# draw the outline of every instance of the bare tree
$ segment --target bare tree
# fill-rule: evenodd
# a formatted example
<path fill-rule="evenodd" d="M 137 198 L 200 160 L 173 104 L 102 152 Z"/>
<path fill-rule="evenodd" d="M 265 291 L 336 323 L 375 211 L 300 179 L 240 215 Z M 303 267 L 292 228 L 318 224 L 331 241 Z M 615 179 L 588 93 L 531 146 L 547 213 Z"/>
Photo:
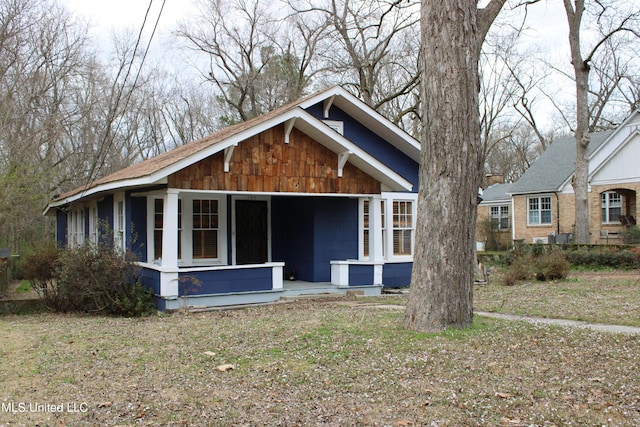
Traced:
<path fill-rule="evenodd" d="M 384 114 L 396 123 L 401 124 L 405 116 L 417 114 L 417 93 L 419 78 L 417 56 L 419 49 L 418 43 L 416 14 L 418 5 L 416 1 L 379 0 L 371 1 L 356 0 L 294 1 L 289 0 L 289 4 L 296 12 L 305 16 L 323 16 L 329 24 L 326 43 L 330 44 L 324 59 L 326 69 L 330 70 L 329 80 L 337 80 L 346 88 L 362 99 L 367 104 Z"/>
<path fill-rule="evenodd" d="M 186 40 L 190 48 L 207 56 L 209 61 L 209 69 L 201 74 L 215 85 L 220 95 L 237 116 L 231 117 L 228 124 L 239 120 L 243 121 L 257 116 L 301 97 L 308 86 L 316 70 L 312 66 L 317 51 L 316 46 L 323 34 L 323 21 L 313 24 L 289 17 L 272 16 L 260 0 L 237 0 L 226 2 L 208 0 L 201 3 L 200 17 L 195 20 L 195 24 L 182 24 L 177 32 L 178 36 Z"/>
<path fill-rule="evenodd" d="M 593 58 L 609 39 L 630 34 L 636 37 L 640 37 L 640 11 L 634 10 L 628 10 L 628 2 L 605 2 L 597 0 L 591 3 L 580 0 L 563 0 L 569 25 L 569 38 L 571 53 L 571 62 L 575 76 L 576 94 L 576 124 L 575 128 L 576 150 L 576 163 L 573 185 L 575 196 L 575 242 L 585 244 L 590 242 L 589 229 L 588 177 L 588 148 L 590 140 L 589 83 L 589 79 Z M 599 38 L 590 48 L 586 49 L 582 40 L 583 18 L 589 5 L 600 34 Z"/>
<path fill-rule="evenodd" d="M 460 0 L 446 0 L 435 2 L 423 0 L 421 12 L 423 69 L 422 77 L 423 131 L 416 231 L 416 244 L 409 300 L 406 308 L 404 322 L 406 328 L 421 331 L 438 331 L 451 326 L 465 327 L 471 324 L 473 316 L 472 297 L 473 272 L 475 261 L 475 222 L 480 163 L 481 159 L 478 90 L 478 65 L 481 47 L 489 28 L 499 13 L 506 0 L 493 0 L 483 9 L 478 10 L 475 2 Z"/>

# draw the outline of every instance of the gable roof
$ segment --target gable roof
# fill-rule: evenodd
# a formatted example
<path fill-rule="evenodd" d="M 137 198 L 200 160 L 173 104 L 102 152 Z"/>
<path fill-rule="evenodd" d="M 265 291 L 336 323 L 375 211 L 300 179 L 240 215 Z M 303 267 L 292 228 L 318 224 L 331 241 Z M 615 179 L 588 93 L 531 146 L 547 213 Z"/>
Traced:
<path fill-rule="evenodd" d="M 411 183 L 356 145 L 304 110 L 304 109 L 323 101 L 329 106 L 334 103 L 360 121 L 370 119 L 364 122 L 375 132 L 382 136 L 387 137 L 389 142 L 413 159 L 419 159 L 419 143 L 341 87 L 336 87 L 314 94 L 251 120 L 230 126 L 206 137 L 145 160 L 58 196 L 51 202 L 47 208 L 64 205 L 89 195 L 121 188 L 130 188 L 148 185 L 166 183 L 167 176 L 229 147 L 234 146 L 249 138 L 275 126 L 288 122 L 301 131 L 336 153 L 349 153 L 348 161 L 393 190 L 400 191 L 410 191 L 412 187 Z"/>
<path fill-rule="evenodd" d="M 575 171 L 575 158 L 576 154 L 575 137 L 570 136 L 554 140 L 549 146 L 514 184 L 510 191 L 511 194 L 526 194 L 531 193 L 554 192 L 559 191 L 564 184 L 571 178 Z M 588 149 L 588 155 L 591 156 L 609 137 L 614 131 L 604 131 L 590 134 L 590 141 Z"/>

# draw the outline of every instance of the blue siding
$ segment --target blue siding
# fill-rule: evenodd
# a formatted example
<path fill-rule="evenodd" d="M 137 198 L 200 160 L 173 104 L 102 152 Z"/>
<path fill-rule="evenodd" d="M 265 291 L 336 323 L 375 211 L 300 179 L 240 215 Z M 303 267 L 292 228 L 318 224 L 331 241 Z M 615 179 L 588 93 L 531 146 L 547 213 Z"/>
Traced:
<path fill-rule="evenodd" d="M 314 219 L 313 200 L 308 198 L 292 197 L 273 197 L 271 203 L 272 252 L 272 261 L 277 262 L 285 262 L 285 273 L 295 269 L 299 280 L 313 281 L 314 230 L 313 223 Z"/>
<path fill-rule="evenodd" d="M 343 111 L 335 106 L 330 109 L 328 120 L 342 121 L 344 124 L 344 136 L 364 150 L 379 161 L 383 163 L 394 171 L 413 184 L 413 192 L 417 192 L 419 179 L 418 170 L 419 165 L 399 150 L 377 135 Z M 325 120 L 322 102 L 311 107 L 305 110 L 320 120 Z"/>
<path fill-rule="evenodd" d="M 349 266 L 349 286 L 353 286 L 372 285 L 374 281 L 374 265 L 356 265 L 354 264 Z"/>
<path fill-rule="evenodd" d="M 239 269 L 219 270 L 200 272 L 188 272 L 179 274 L 179 295 L 202 295 L 224 293 L 258 291 L 271 290 L 273 286 L 272 275 L 272 267 L 267 268 Z"/>
<path fill-rule="evenodd" d="M 413 262 L 408 262 L 404 263 L 388 263 L 383 266 L 383 281 L 384 287 L 407 287 L 410 285 Z"/>
<path fill-rule="evenodd" d="M 56 210 L 56 242 L 59 247 L 66 247 L 67 243 L 67 213 L 60 210 Z"/>
<path fill-rule="evenodd" d="M 315 282 L 328 282 L 331 278 L 331 261 L 358 257 L 358 203 L 357 199 L 333 198 L 273 197 L 271 205 L 272 217 L 272 260 L 278 262 L 285 262 L 285 273 L 295 269 L 299 280 Z"/>
<path fill-rule="evenodd" d="M 155 270 L 145 268 L 141 268 L 139 275 L 140 280 L 141 284 L 147 288 L 152 290 L 155 295 L 160 295 L 160 272 Z"/>
<path fill-rule="evenodd" d="M 113 213 L 113 195 L 107 195 L 103 199 L 98 201 L 97 205 L 99 220 L 105 222 L 109 229 L 108 231 L 112 231 L 114 226 Z"/>
<path fill-rule="evenodd" d="M 127 197 L 126 203 L 129 208 L 127 210 L 128 237 L 127 238 L 130 243 L 130 248 L 139 260 L 143 261 L 147 261 L 147 253 L 146 249 L 147 245 L 147 210 L 146 197 Z"/>
<path fill-rule="evenodd" d="M 326 199 L 315 199 L 314 208 L 315 213 L 314 242 L 315 247 L 314 254 L 314 273 L 313 282 L 329 282 L 331 278 L 330 261 L 335 260 L 354 259 L 358 257 L 358 200 L 342 198 Z"/>

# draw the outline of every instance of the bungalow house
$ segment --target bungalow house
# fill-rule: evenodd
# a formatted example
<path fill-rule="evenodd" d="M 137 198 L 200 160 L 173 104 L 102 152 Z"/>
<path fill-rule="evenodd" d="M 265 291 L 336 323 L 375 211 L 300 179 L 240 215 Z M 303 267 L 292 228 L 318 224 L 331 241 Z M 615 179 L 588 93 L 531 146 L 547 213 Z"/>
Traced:
<path fill-rule="evenodd" d="M 116 172 L 53 199 L 45 213 L 56 216 L 56 238 L 60 245 L 81 245 L 87 238 L 97 242 L 100 222 L 108 223 L 118 247 L 132 249 L 140 261 L 142 283 L 153 290 L 159 310 L 170 310 L 185 306 L 217 306 L 275 301 L 285 294 L 307 287 L 335 293 L 357 288 L 371 294 L 379 293 L 382 286 L 408 286 L 412 264 L 420 147 L 418 142 L 341 87 L 333 87 L 249 121 L 233 125 L 221 131 Z"/>
<path fill-rule="evenodd" d="M 619 233 L 635 223 L 640 213 L 640 207 L 637 200 L 640 189 L 640 111 L 636 110 L 613 131 L 592 133 L 588 151 L 590 238 L 592 244 L 622 243 Z M 575 199 L 572 184 L 572 178 L 575 171 L 575 140 L 572 136 L 555 140 L 525 173 L 506 191 L 512 196 L 512 239 L 532 243 L 568 243 L 573 232 L 575 220 Z"/>

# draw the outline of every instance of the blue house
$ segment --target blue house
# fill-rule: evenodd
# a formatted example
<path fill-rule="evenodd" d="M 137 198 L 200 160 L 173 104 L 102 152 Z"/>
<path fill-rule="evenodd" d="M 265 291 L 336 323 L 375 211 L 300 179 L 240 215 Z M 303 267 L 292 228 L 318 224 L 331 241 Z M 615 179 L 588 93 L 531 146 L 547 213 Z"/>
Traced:
<path fill-rule="evenodd" d="M 114 173 L 53 199 L 46 212 L 57 217 L 56 237 L 59 245 L 78 246 L 88 239 L 98 241 L 99 223 L 105 221 L 113 232 L 115 245 L 137 253 L 143 283 L 154 291 L 159 310 L 173 310 L 187 305 L 206 307 L 275 301 L 289 292 L 344 292 L 358 288 L 368 294 L 378 294 L 383 286 L 397 287 L 409 285 L 412 262 L 418 181 L 419 143 L 341 87 L 333 87 L 254 119 L 236 125 Z"/>

